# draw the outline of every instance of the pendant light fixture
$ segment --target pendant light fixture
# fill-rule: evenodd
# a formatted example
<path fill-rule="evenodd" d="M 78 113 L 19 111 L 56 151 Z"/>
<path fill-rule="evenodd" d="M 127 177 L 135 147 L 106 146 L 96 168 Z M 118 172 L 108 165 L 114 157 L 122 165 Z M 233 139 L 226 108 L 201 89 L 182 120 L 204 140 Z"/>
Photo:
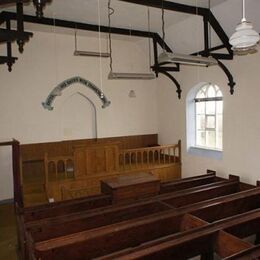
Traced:
<path fill-rule="evenodd" d="M 43 16 L 43 10 L 45 6 L 48 2 L 51 2 L 51 0 L 33 0 L 33 3 L 36 9 L 36 15 L 38 18 L 42 18 Z"/>
<path fill-rule="evenodd" d="M 108 75 L 108 79 L 120 79 L 139 80 L 147 80 L 154 79 L 156 78 L 154 73 L 129 73 L 113 72 L 113 68 L 112 49 L 111 30 L 111 17 L 114 13 L 114 9 L 111 6 L 111 0 L 108 0 L 108 15 L 109 39 L 109 48 L 110 56 L 109 54 L 110 60 L 110 71 Z M 148 15 L 148 19 L 149 21 L 149 17 Z M 150 52 L 150 47 L 149 50 Z"/>
<path fill-rule="evenodd" d="M 232 46 L 232 48 L 236 54 L 244 54 L 253 53 L 256 51 L 256 47 L 259 42 L 260 38 L 258 33 L 254 30 L 253 31 L 253 27 L 252 23 L 247 21 L 245 15 L 245 0 L 242 0 L 242 5 L 243 13 L 241 23 L 237 25 L 236 30 L 236 31 L 230 38 L 229 42 Z"/>
<path fill-rule="evenodd" d="M 182 65 L 199 66 L 207 67 L 209 66 L 218 65 L 218 63 L 216 59 L 210 56 L 208 57 L 197 56 L 182 54 L 167 52 L 163 46 L 163 52 L 159 55 L 158 60 L 159 65 L 162 66 L 162 65 L 175 64 L 177 63 Z M 164 0 L 162 0 L 162 24 L 163 42 L 165 42 L 165 29 Z"/>

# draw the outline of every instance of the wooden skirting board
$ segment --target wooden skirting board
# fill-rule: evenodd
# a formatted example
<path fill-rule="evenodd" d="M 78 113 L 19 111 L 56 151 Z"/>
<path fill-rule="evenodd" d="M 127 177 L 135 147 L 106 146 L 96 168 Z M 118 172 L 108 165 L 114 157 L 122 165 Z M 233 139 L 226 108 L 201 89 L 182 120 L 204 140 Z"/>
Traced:
<path fill-rule="evenodd" d="M 161 184 L 159 194 L 143 199 L 137 199 L 131 203 L 121 200 L 113 201 L 113 191 L 106 194 L 86 198 L 82 198 L 27 208 L 17 208 L 18 232 L 21 249 L 20 254 L 23 259 L 46 259 L 50 260 L 69 259 L 184 259 L 200 255 L 202 259 L 213 259 L 215 253 L 222 259 L 252 259 L 260 257 L 259 246 L 243 240 L 247 236 L 256 235 L 256 243 L 259 243 L 260 223 L 260 187 L 241 183 L 238 177 L 232 175 L 227 179 L 217 177 L 213 171 L 207 174 Z M 118 188 L 128 187 L 124 180 L 114 179 L 107 182 L 111 187 Z M 151 181 L 151 177 L 142 175 L 139 180 L 132 180 L 129 186 L 147 182 L 145 180 Z M 123 196 L 132 196 L 127 189 Z"/>

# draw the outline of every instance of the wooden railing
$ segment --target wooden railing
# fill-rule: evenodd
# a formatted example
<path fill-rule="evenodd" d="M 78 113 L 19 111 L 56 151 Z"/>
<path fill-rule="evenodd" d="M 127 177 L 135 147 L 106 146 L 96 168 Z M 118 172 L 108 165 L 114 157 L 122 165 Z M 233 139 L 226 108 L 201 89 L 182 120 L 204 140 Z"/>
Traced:
<path fill-rule="evenodd" d="M 51 157 L 49 159 L 47 153 L 45 156 L 45 185 L 47 196 L 50 198 L 55 198 L 56 201 L 67 199 L 71 199 L 84 196 L 94 195 L 100 193 L 100 181 L 111 177 L 121 175 L 129 172 L 133 173 L 143 171 L 149 171 L 156 176 L 163 182 L 169 181 L 181 177 L 181 144 L 179 140 L 178 144 L 149 147 L 134 149 L 119 150 L 113 147 L 109 150 L 101 148 L 102 153 L 98 153 L 103 155 L 101 168 L 99 164 L 100 160 L 99 156 L 96 160 L 96 153 L 92 152 L 98 150 L 91 147 L 89 148 L 89 153 L 86 153 L 86 148 L 80 148 L 78 156 L 67 156 Z M 73 172 L 68 171 L 68 161 L 73 165 Z M 70 178 L 74 178 L 72 182 L 66 180 Z M 112 167 L 107 167 L 108 163 Z"/>
<path fill-rule="evenodd" d="M 173 164 L 181 161 L 181 143 L 179 140 L 178 144 L 172 145 L 157 146 L 144 148 L 122 150 L 120 153 L 119 163 L 120 161 L 120 167 L 126 170 L 136 168 L 145 168 L 156 165 L 169 164 Z"/>

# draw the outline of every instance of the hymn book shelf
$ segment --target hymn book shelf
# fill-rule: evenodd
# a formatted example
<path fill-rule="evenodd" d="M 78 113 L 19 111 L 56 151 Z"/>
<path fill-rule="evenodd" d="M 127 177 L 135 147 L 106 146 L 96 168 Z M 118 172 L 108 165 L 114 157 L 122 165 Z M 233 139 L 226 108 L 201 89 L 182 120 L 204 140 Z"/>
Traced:
<path fill-rule="evenodd" d="M 24 259 L 120 259 L 183 259 L 199 255 L 204 259 L 213 259 L 214 252 L 224 259 L 236 259 L 234 255 L 241 257 L 255 255 L 259 256 L 259 247 L 242 239 L 255 234 L 258 242 L 260 227 L 260 188 L 240 182 L 238 177 L 231 175 L 229 179 L 218 178 L 212 170 L 208 174 L 160 184 L 160 194 L 144 199 L 139 199 L 131 203 L 113 203 L 112 196 L 108 194 L 27 208 L 19 209 L 20 214 L 18 216 L 20 239 L 25 242 L 21 254 Z"/>

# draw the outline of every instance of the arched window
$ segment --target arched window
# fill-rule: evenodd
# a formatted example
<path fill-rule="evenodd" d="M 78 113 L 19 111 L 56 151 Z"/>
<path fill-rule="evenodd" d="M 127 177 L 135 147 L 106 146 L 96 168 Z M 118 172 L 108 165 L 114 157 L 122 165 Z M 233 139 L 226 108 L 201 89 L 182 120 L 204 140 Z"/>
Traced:
<path fill-rule="evenodd" d="M 194 100 L 195 104 L 195 146 L 198 147 L 213 149 L 222 150 L 223 124 L 223 96 L 218 86 L 208 83 L 201 87 L 197 92 Z"/>

